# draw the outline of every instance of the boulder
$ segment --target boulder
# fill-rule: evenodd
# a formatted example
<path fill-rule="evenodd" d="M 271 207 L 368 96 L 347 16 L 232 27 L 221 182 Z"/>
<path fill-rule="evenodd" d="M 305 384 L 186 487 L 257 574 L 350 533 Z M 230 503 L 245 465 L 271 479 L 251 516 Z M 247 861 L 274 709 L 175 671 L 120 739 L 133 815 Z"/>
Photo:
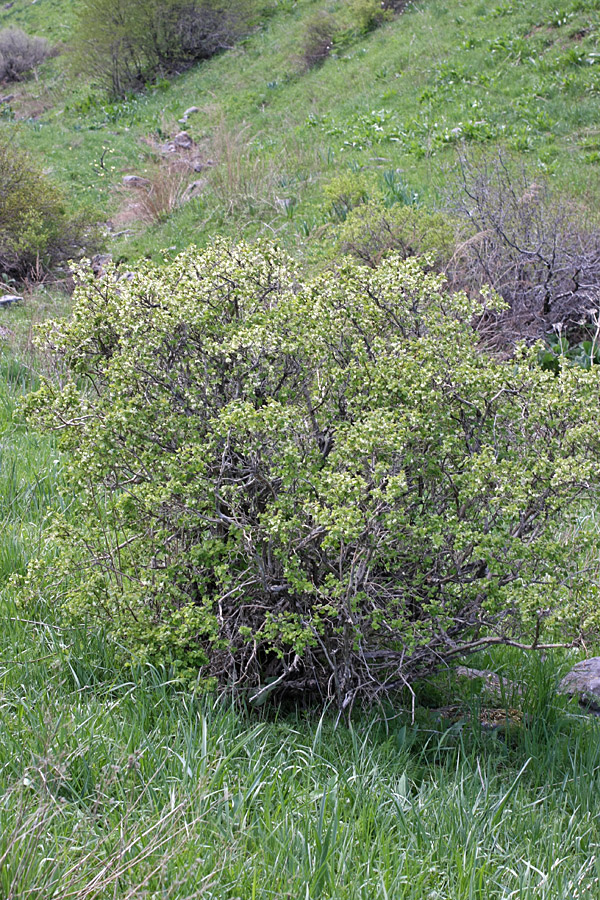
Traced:
<path fill-rule="evenodd" d="M 147 179 L 137 175 L 127 175 L 123 177 L 122 182 L 125 187 L 138 188 L 147 187 L 150 185 L 150 181 Z"/>
<path fill-rule="evenodd" d="M 9 306 L 15 303 L 23 300 L 23 296 L 7 294 L 0 296 L 0 307 Z"/>
<path fill-rule="evenodd" d="M 182 131 L 175 135 L 173 140 L 175 145 L 179 148 L 184 149 L 190 149 L 193 145 L 193 141 L 190 135 L 186 131 Z"/>
<path fill-rule="evenodd" d="M 561 681 L 558 687 L 559 692 L 576 697 L 582 705 L 595 712 L 600 712 L 600 657 L 592 657 L 576 664 Z"/>

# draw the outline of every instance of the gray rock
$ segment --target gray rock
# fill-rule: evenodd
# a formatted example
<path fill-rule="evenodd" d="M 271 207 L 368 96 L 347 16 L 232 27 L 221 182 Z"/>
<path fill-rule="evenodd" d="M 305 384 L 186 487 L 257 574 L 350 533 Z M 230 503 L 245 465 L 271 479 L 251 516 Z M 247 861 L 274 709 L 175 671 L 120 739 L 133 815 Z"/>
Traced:
<path fill-rule="evenodd" d="M 193 141 L 190 135 L 185 131 L 180 131 L 173 139 L 176 146 L 182 149 L 190 149 L 193 145 Z"/>
<path fill-rule="evenodd" d="M 200 112 L 200 109 L 196 106 L 190 106 L 183 114 L 183 116 L 187 119 L 189 116 L 194 114 Z"/>
<path fill-rule="evenodd" d="M 0 296 L 0 305 L 1 307 L 5 306 L 9 306 L 15 303 L 23 300 L 23 296 L 18 295 L 5 294 L 7 295 Z"/>
<path fill-rule="evenodd" d="M 194 181 L 189 184 L 186 189 L 184 193 L 184 199 L 189 200 L 194 198 L 200 194 L 208 184 L 208 179 L 202 178 Z"/>
<path fill-rule="evenodd" d="M 13 94 L 7 94 L 0 98 L 0 104 L 7 104 L 11 102 L 14 99 L 15 95 Z"/>
<path fill-rule="evenodd" d="M 593 657 L 577 663 L 569 673 L 563 678 L 558 687 L 559 692 L 572 696 L 576 696 L 581 704 L 594 711 L 600 711 L 600 657 Z"/>
<path fill-rule="evenodd" d="M 136 175 L 127 175 L 123 177 L 122 182 L 124 186 L 134 188 L 140 188 L 149 186 L 150 184 L 149 180 L 140 176 Z"/>
<path fill-rule="evenodd" d="M 93 273 L 96 278 L 103 277 L 108 267 L 112 262 L 112 255 L 99 253 L 93 256 L 91 260 L 91 264 Z"/>

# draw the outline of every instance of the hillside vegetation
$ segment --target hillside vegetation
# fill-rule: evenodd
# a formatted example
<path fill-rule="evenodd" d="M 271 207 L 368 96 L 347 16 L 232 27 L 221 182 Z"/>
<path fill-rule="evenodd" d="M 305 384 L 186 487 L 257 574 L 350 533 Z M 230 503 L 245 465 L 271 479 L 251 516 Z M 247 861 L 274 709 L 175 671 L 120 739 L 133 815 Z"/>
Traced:
<path fill-rule="evenodd" d="M 378 4 L 365 0 L 266 0 L 231 47 L 198 64 L 164 65 L 118 97 L 111 82 L 86 75 L 77 36 L 79 3 L 69 0 L 15 0 L 0 7 L 0 26 L 48 39 L 48 57 L 0 87 L 0 240 L 12 253 L 3 264 L 4 292 L 25 297 L 0 309 L 0 898 L 47 900 L 596 900 L 600 887 L 600 720 L 556 691 L 560 678 L 579 659 L 598 652 L 597 388 L 599 354 L 593 314 L 600 268 L 599 0 L 468 0 Z M 448 663 L 389 691 L 365 689 L 372 663 L 356 667 L 351 704 L 335 682 L 337 656 L 359 657 L 348 624 L 363 602 L 357 570 L 380 604 L 366 615 L 375 654 L 390 647 L 379 630 L 410 565 L 411 602 L 393 619 L 395 647 L 439 653 L 431 632 L 440 626 Z M 282 573 L 309 602 L 310 623 L 265 614 L 260 586 L 246 584 L 249 557 L 277 601 Z M 493 645 L 469 657 L 470 677 L 460 675 L 458 633 L 476 642 L 496 633 L 571 645 L 537 654 Z M 205 600 L 223 590 L 227 616 L 239 614 L 228 589 L 240 591 L 251 626 L 264 630 L 264 647 L 243 621 L 233 653 L 223 610 Z M 308 647 L 315 683 L 283 695 L 274 690 Z M 253 686 L 228 702 L 197 671 L 212 652 L 210 676 Z M 100 254 L 81 282 L 74 302 L 68 256 Z M 378 568 L 358 565 L 362 551 L 380 534 Z M 491 277 L 503 292 L 504 305 L 478 289 Z M 513 356 L 517 337 L 547 340 Z M 43 342 L 34 344 L 32 326 L 50 319 Z M 327 603 L 311 602 L 322 582 L 332 589 Z M 14 180 L 12 159 L 32 160 Z M 494 692 L 481 670 L 501 675 Z M 359 528 L 367 505 L 374 531 Z M 471 324 L 494 353 L 481 352 Z M 392 561 L 402 578 L 386 581 Z"/>
<path fill-rule="evenodd" d="M 143 254 L 204 243 L 217 231 L 236 238 L 265 233 L 310 260 L 323 260 L 324 249 L 334 240 L 330 198 L 322 189 L 337 178 L 360 173 L 367 196 L 407 190 L 425 203 L 437 202 L 452 179 L 457 145 L 486 149 L 499 145 L 531 162 L 533 169 L 592 210 L 597 206 L 599 152 L 597 110 L 600 70 L 597 35 L 600 12 L 596 0 L 513 2 L 490 7 L 471 0 L 448 5 L 438 0 L 411 5 L 398 17 L 371 32 L 362 34 L 351 3 L 274 2 L 262 27 L 227 52 L 170 81 L 162 81 L 116 104 L 83 79 L 72 80 L 68 52 L 46 64 L 39 81 L 14 90 L 15 98 L 1 108 L 5 119 L 17 121 L 20 140 L 41 156 L 54 177 L 68 189 L 75 204 L 93 204 L 121 235 L 114 250 L 131 261 Z M 175 209 L 187 181 L 167 166 L 159 148 L 183 127 L 178 121 L 191 105 L 200 109 L 185 125 L 204 164 L 198 196 Z M 16 0 L 9 10 L 0 10 L 0 26 L 18 25 L 68 45 L 72 7 Z M 128 172 L 173 182 L 161 189 L 168 196 L 154 215 L 156 221 L 139 235 L 134 194 L 114 189 Z M 340 30 L 329 55 L 320 66 L 307 70 L 302 57 L 307 28 L 319 12 L 338 17 Z"/>

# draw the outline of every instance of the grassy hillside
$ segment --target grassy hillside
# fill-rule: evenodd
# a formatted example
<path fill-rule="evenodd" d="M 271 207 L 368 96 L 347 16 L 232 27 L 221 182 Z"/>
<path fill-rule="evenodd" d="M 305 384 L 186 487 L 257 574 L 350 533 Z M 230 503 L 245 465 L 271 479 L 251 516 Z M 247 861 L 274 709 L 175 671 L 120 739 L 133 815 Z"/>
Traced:
<path fill-rule="evenodd" d="M 48 170 L 67 187 L 75 203 L 93 203 L 101 216 L 113 220 L 113 230 L 130 232 L 117 241 L 116 252 L 133 261 L 139 255 L 208 240 L 216 232 L 237 236 L 274 235 L 292 249 L 318 261 L 331 231 L 329 202 L 323 198 L 323 187 L 339 174 L 361 172 L 371 194 L 404 183 L 426 203 L 434 203 L 452 175 L 457 145 L 489 149 L 499 145 L 522 157 L 568 195 L 597 208 L 600 151 L 597 114 L 600 87 L 599 6 L 596 0 L 539 0 L 535 3 L 516 1 L 491 7 L 469 0 L 448 5 L 440 0 L 428 0 L 409 7 L 400 17 L 367 35 L 356 32 L 347 3 L 316 0 L 285 1 L 258 31 L 233 50 L 125 101 L 110 104 L 95 88 L 69 76 L 68 54 L 48 63 L 37 84 L 23 84 L 3 116 L 20 121 L 19 138 L 39 154 Z M 201 173 L 203 181 L 195 199 L 147 230 L 132 221 L 131 196 L 114 190 L 125 173 L 145 174 L 156 156 L 151 150 L 181 129 L 178 119 L 193 104 L 201 109 L 186 125 L 204 160 L 215 162 Z M 0 25 L 18 24 L 56 39 L 59 23 L 67 42 L 72 6 L 18 1 L 0 12 Z M 345 28 L 330 60 L 307 73 L 300 60 L 307 22 L 323 9 L 336 14 Z"/>

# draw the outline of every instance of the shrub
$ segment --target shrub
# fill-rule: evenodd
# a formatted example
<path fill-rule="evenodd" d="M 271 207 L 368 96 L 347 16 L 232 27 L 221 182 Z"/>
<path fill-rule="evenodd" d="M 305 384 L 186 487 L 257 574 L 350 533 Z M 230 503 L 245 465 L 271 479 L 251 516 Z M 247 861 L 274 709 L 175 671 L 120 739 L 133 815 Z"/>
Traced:
<path fill-rule="evenodd" d="M 367 33 L 379 27 L 386 22 L 392 20 L 396 14 L 401 13 L 408 4 L 408 0 L 350 0 L 349 6 L 351 15 L 359 30 L 363 33 Z"/>
<path fill-rule="evenodd" d="M 453 255 L 455 244 L 455 228 L 451 220 L 444 213 L 430 211 L 419 207 L 397 205 L 387 208 L 382 201 L 371 201 L 352 210 L 338 230 L 338 251 L 351 254 L 372 268 L 377 267 L 385 255 L 394 250 L 403 258 L 411 256 L 427 255 L 431 260 L 433 267 L 439 270 L 444 269 Z"/>
<path fill-rule="evenodd" d="M 361 33 L 367 33 L 377 28 L 394 15 L 381 0 L 351 0 L 349 5 L 352 18 Z"/>
<path fill-rule="evenodd" d="M 455 258 L 453 276 L 454 283 L 473 291 L 479 290 L 482 284 L 490 284 L 506 301 L 508 309 L 500 315 L 486 317 L 479 327 L 490 342 L 499 345 L 512 345 L 520 339 L 536 340 L 560 327 L 569 338 L 580 339 L 595 329 L 594 320 L 600 309 L 597 286 L 600 282 L 600 232 L 595 228 L 586 228 L 578 211 L 568 204 L 553 197 L 546 183 L 500 154 L 494 157 L 459 157 L 459 176 L 449 208 L 464 222 L 463 240 Z"/>
<path fill-rule="evenodd" d="M 63 194 L 38 168 L 26 152 L 15 146 L 14 142 L 4 139 L 0 141 L 0 270 L 6 277 L 21 279 L 38 275 L 49 270 L 56 265 L 80 256 L 83 245 L 88 244 L 88 251 L 95 238 L 83 214 L 74 214 L 68 210 Z"/>
<path fill-rule="evenodd" d="M 53 50 L 47 40 L 41 37 L 30 36 L 20 29 L 16 28 L 0 29 L 0 81 L 19 81 L 53 54 Z"/>
<path fill-rule="evenodd" d="M 327 203 L 327 211 L 335 220 L 344 221 L 351 210 L 367 201 L 372 187 L 369 179 L 364 173 L 346 172 L 337 175 L 323 186 L 323 194 Z"/>
<path fill-rule="evenodd" d="M 172 74 L 200 60 L 206 59 L 229 47 L 251 26 L 255 13 L 253 0 L 241 0 L 233 4 L 225 0 L 83 0 L 80 6 L 78 26 L 74 40 L 76 70 L 92 74 L 114 97 L 122 97 L 129 92 L 138 90 L 157 77 Z"/>
<path fill-rule="evenodd" d="M 329 56 L 333 50 L 335 38 L 341 33 L 341 26 L 333 15 L 322 11 L 308 22 L 303 35 L 301 55 L 301 60 L 305 69 L 309 70 L 323 63 Z"/>
<path fill-rule="evenodd" d="M 297 691 L 335 698 L 340 708 L 404 685 L 454 657 L 494 643 L 521 642 L 532 648 L 576 638 L 581 629 L 597 626 L 598 535 L 585 528 L 585 515 L 599 487 L 599 369 L 566 368 L 557 376 L 539 367 L 536 350 L 522 349 L 509 364 L 480 351 L 470 321 L 481 312 L 480 301 L 444 293 L 442 276 L 424 272 L 417 260 L 392 257 L 374 271 L 345 260 L 341 267 L 303 283 L 291 262 L 272 246 L 229 248 L 221 243 L 203 252 L 190 249 L 165 268 L 144 264 L 129 282 L 96 279 L 82 270 L 72 320 L 55 324 L 46 339 L 71 379 L 46 384 L 29 401 L 30 416 L 59 434 L 69 459 L 72 485 L 82 499 L 76 522 L 54 524 L 55 551 L 48 569 L 31 570 L 24 597 L 41 590 L 75 616 L 103 620 L 119 645 L 138 658 L 173 663 L 182 677 L 212 679 L 259 702 L 271 691 Z"/>

